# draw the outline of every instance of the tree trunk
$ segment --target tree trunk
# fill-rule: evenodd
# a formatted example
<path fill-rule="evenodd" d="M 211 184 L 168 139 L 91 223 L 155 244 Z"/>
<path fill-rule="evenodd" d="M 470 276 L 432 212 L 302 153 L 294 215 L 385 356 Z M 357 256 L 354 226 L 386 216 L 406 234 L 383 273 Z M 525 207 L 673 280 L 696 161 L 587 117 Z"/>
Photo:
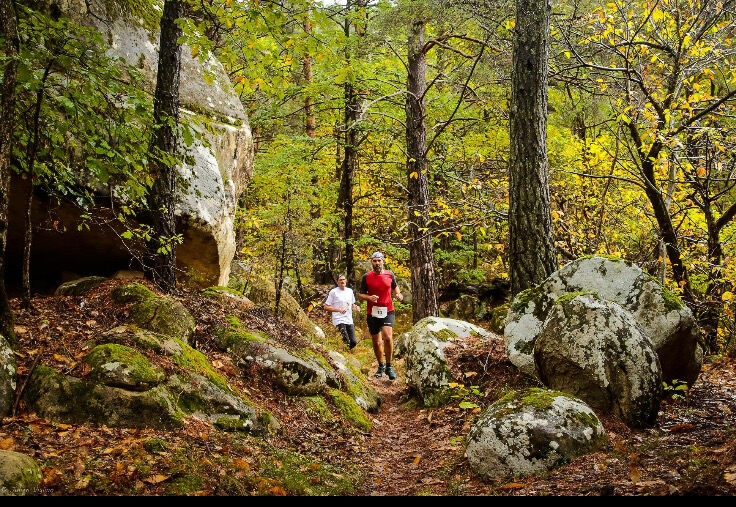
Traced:
<path fill-rule="evenodd" d="M 352 83 L 346 82 L 344 86 L 345 107 L 344 112 L 345 133 L 344 154 L 341 166 L 341 177 L 338 201 L 338 209 L 342 210 L 343 220 L 343 232 L 342 236 L 345 243 L 345 266 L 348 283 L 353 286 L 355 282 L 354 251 L 353 238 L 353 208 L 354 202 L 352 193 L 354 184 L 354 179 L 358 163 L 358 132 L 356 124 L 360 111 L 359 97 Z M 349 18 L 353 5 L 359 5 L 359 0 L 348 0 L 346 8 L 348 16 L 345 20 L 344 31 L 346 38 L 350 36 L 351 23 Z M 349 62 L 351 55 L 345 56 Z"/>
<path fill-rule="evenodd" d="M 173 239 L 175 235 L 175 218 L 174 214 L 176 170 L 174 160 L 177 147 L 177 127 L 179 120 L 179 92 L 181 57 L 181 46 L 177 41 L 182 35 L 182 29 L 174 22 L 183 16 L 185 4 L 178 0 L 166 0 L 161 21 L 160 46 L 157 79 L 154 100 L 154 129 L 150 153 L 154 183 L 149 193 L 149 207 L 151 214 L 152 238 L 147 243 L 147 265 L 145 269 L 147 275 L 163 292 L 173 292 L 176 287 L 176 262 L 175 245 Z"/>
<path fill-rule="evenodd" d="M 406 109 L 406 127 L 408 194 L 409 245 L 412 294 L 412 316 L 414 324 L 425 317 L 439 315 L 437 296 L 437 281 L 435 277 L 432 238 L 428 225 L 429 218 L 428 163 L 426 150 L 425 95 L 426 86 L 425 21 L 417 19 L 413 19 L 409 28 L 408 51 L 408 69 Z"/>
<path fill-rule="evenodd" d="M 4 50 L 7 61 L 5 65 L 0 98 L 0 247 L 0 334 L 8 340 L 12 345 L 16 345 L 13 316 L 8 299 L 5 284 L 5 260 L 7 241 L 11 148 L 15 102 L 17 59 L 19 52 L 19 41 L 14 3 L 8 0 L 3 0 L 0 4 L 0 24 L 5 42 Z"/>
<path fill-rule="evenodd" d="M 510 278 L 513 295 L 538 284 L 557 269 L 554 235 L 552 224 L 549 188 L 549 170 L 546 145 L 547 107 L 548 42 L 551 5 L 544 0 L 516 0 L 516 25 L 514 30 L 512 88 L 510 105 L 509 206 L 509 235 L 510 251 L 509 256 Z"/>
<path fill-rule="evenodd" d="M 305 123 L 306 135 L 311 138 L 316 138 L 316 118 L 314 112 L 314 102 L 312 97 L 307 94 L 305 97 Z M 312 64 L 312 56 L 308 54 L 303 57 L 303 75 L 306 86 L 310 85 L 313 79 Z M 308 37 L 312 30 L 311 23 L 309 19 L 311 15 L 311 9 L 307 11 L 307 14 L 304 21 L 304 29 L 305 33 Z"/>

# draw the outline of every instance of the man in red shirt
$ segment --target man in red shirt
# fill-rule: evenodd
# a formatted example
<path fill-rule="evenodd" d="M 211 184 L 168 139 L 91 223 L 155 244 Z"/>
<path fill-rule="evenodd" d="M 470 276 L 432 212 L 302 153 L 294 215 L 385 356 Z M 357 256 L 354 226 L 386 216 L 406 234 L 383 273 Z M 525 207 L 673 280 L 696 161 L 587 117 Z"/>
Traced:
<path fill-rule="evenodd" d="M 396 380 L 396 375 L 391 365 L 393 349 L 392 328 L 395 318 L 395 314 L 391 294 L 393 293 L 398 301 L 403 301 L 403 296 L 396 282 L 395 275 L 389 270 L 384 269 L 385 258 L 381 252 L 376 252 L 371 256 L 372 271 L 365 274 L 362 278 L 359 290 L 359 298 L 367 302 L 367 322 L 378 364 L 378 369 L 375 375 L 379 379 L 385 371 L 390 380 Z M 383 333 L 383 343 L 379 340 Z"/>

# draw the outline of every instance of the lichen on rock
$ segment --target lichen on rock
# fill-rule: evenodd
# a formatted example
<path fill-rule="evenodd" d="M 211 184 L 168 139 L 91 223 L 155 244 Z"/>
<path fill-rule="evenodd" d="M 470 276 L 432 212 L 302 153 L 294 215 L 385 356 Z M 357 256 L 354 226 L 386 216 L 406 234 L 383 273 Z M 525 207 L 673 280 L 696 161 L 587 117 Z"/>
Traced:
<path fill-rule="evenodd" d="M 651 343 L 632 315 L 616 303 L 601 299 L 592 294 L 580 294 L 561 298 L 550 312 L 542 330 L 535 343 L 534 358 L 540 378 L 548 387 L 569 393 L 582 399 L 593 407 L 614 413 L 630 426 L 645 427 L 653 425 L 656 420 L 661 396 L 661 372 L 658 357 Z"/>
<path fill-rule="evenodd" d="M 449 384 L 455 381 L 448 365 L 444 352 L 454 338 L 475 335 L 488 338 L 490 333 L 470 323 L 446 318 L 429 317 L 419 321 L 408 333 L 405 339 L 406 347 L 406 374 L 407 384 L 425 406 L 434 407 L 441 406 L 449 401 L 453 393 Z"/>
<path fill-rule="evenodd" d="M 337 370 L 343 377 L 345 389 L 361 408 L 371 413 L 375 413 L 379 411 L 381 406 L 381 399 L 379 394 L 365 381 L 362 373 L 356 365 L 350 363 L 345 356 L 335 351 L 329 351 L 330 358 L 336 366 Z"/>
<path fill-rule="evenodd" d="M 496 402 L 483 412 L 474 424 L 467 438 L 468 443 L 466 453 L 471 467 L 480 475 L 488 479 L 505 479 L 541 473 L 566 463 L 575 457 L 600 450 L 608 443 L 603 427 L 594 412 L 583 402 L 563 393 L 542 389 L 529 389 L 523 391 L 511 393 Z"/>
<path fill-rule="evenodd" d="M 100 285 L 107 280 L 107 278 L 98 276 L 91 276 L 78 279 L 64 283 L 57 288 L 54 294 L 56 296 L 81 296 Z"/>
<path fill-rule="evenodd" d="M 504 336 L 509 359 L 527 375 L 537 376 L 533 358 L 534 344 L 548 315 L 559 299 L 567 294 L 584 292 L 597 294 L 600 298 L 614 302 L 632 314 L 645 335 L 650 339 L 659 357 L 664 382 L 672 382 L 675 378 L 693 384 L 702 366 L 702 350 L 697 342 L 696 322 L 691 312 L 669 291 L 631 262 L 597 256 L 591 256 L 570 262 L 539 285 L 519 293 L 512 302 L 506 322 Z"/>
<path fill-rule="evenodd" d="M 16 389 L 16 380 L 17 372 L 16 368 L 15 357 L 8 341 L 0 334 L 0 419 L 9 414 L 14 402 L 14 396 Z"/>

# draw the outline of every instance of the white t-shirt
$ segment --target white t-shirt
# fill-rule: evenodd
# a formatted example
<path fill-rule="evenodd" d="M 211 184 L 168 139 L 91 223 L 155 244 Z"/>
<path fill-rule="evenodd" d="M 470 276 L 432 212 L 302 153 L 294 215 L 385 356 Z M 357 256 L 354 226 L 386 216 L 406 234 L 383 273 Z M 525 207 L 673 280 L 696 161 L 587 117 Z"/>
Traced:
<path fill-rule="evenodd" d="M 352 309 L 352 305 L 356 302 L 353 290 L 349 288 L 342 289 L 336 287 L 331 290 L 325 303 L 327 305 L 339 308 L 345 308 L 348 310 L 344 313 L 336 312 L 332 312 L 332 323 L 336 326 L 339 324 L 353 324 Z"/>

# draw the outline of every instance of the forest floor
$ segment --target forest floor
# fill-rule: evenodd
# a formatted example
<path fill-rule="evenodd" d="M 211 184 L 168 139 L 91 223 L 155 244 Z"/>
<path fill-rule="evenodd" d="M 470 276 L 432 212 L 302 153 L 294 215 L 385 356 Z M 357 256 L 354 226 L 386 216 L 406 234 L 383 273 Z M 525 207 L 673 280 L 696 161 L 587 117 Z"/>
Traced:
<path fill-rule="evenodd" d="M 510 391 L 535 385 L 532 380 L 519 374 L 506 358 L 501 338 L 460 340 L 446 350 L 455 378 L 464 378 L 468 388 L 458 387 L 457 402 L 435 410 L 416 406 L 404 382 L 403 360 L 394 361 L 400 376 L 395 382 L 370 376 L 376 370 L 369 339 L 360 343 L 354 356 L 363 362 L 371 385 L 381 394 L 383 404 L 369 433 L 351 428 L 327 398 L 331 414 L 326 418 L 310 412 L 300 398 L 286 396 L 258 376 L 243 378 L 225 355 L 216 351 L 206 336 L 229 309 L 191 293 L 180 298 L 198 320 L 198 348 L 206 353 L 212 364 L 255 403 L 273 412 L 283 425 L 283 433 L 266 439 L 218 431 L 208 422 L 189 417 L 181 430 L 172 431 L 125 429 L 51 423 L 26 412 L 21 401 L 17 415 L 3 420 L 0 426 L 0 449 L 14 450 L 35 457 L 45 474 L 40 493 L 54 495 L 134 494 L 139 495 L 176 494 L 248 494 L 473 495 L 643 495 L 736 494 L 736 361 L 728 358 L 709 358 L 693 389 L 663 403 L 656 428 L 633 431 L 612 417 L 601 416 L 611 444 L 604 452 L 581 457 L 549 473 L 509 482 L 486 482 L 473 473 L 464 457 L 464 438 L 481 410 Z M 109 286 L 84 298 L 36 297 L 30 310 L 23 310 L 13 301 L 21 345 L 17 354 L 21 381 L 37 361 L 78 376 L 85 376 L 80 362 L 91 338 L 119 323 L 120 315 L 110 309 Z M 270 334 L 286 341 L 295 340 L 293 327 L 256 310 L 240 315 L 253 328 L 267 328 Z M 479 408 L 460 409 L 462 401 L 474 404 Z M 324 316 L 314 316 L 328 329 Z M 470 393 L 470 386 L 477 386 L 478 395 Z"/>

